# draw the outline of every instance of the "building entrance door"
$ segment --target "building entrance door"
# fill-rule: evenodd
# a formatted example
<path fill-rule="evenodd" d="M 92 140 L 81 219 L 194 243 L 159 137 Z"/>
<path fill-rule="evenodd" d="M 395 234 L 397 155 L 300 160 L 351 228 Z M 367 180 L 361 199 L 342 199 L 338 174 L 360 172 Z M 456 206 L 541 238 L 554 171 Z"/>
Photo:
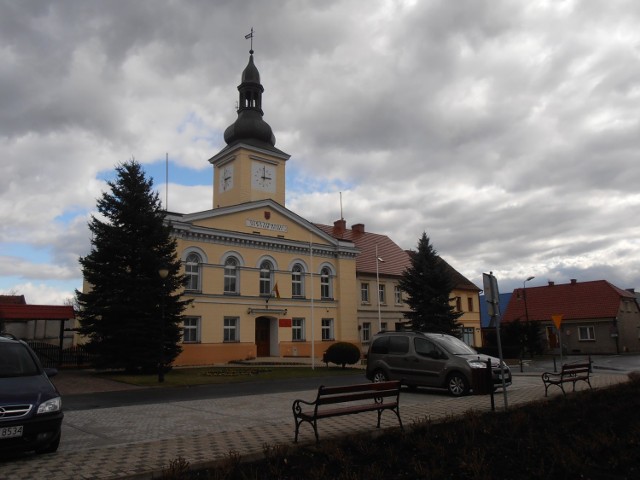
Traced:
<path fill-rule="evenodd" d="M 546 328 L 547 332 L 548 344 L 550 349 L 554 349 L 558 348 L 559 344 L 559 340 L 554 327 L 547 326 Z"/>
<path fill-rule="evenodd" d="M 257 350 L 257 357 L 265 357 L 270 356 L 270 319 L 266 317 L 260 317 L 256 319 L 255 330 L 255 339 Z"/>

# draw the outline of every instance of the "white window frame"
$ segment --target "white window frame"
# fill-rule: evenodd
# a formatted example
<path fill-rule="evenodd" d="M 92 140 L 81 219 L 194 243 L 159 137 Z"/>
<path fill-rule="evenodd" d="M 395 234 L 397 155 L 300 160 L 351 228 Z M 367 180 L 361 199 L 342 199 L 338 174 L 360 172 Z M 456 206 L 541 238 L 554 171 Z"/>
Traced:
<path fill-rule="evenodd" d="M 223 343 L 237 343 L 240 341 L 239 330 L 239 317 L 224 317 L 223 324 Z"/>
<path fill-rule="evenodd" d="M 239 269 L 240 263 L 238 259 L 232 255 L 225 259 L 223 278 L 224 276 L 223 287 L 223 293 L 228 295 L 239 294 Z"/>
<path fill-rule="evenodd" d="M 472 327 L 463 327 L 462 329 L 462 333 L 463 337 L 462 339 L 464 343 L 468 345 L 473 347 L 475 343 L 474 328 Z"/>
<path fill-rule="evenodd" d="M 329 267 L 326 266 L 321 269 L 320 273 L 321 299 L 332 299 L 333 297 L 332 291 L 333 287 L 332 282 L 332 273 Z"/>
<path fill-rule="evenodd" d="M 260 280 L 259 291 L 261 296 L 271 296 L 273 289 L 274 271 L 274 267 L 273 263 L 269 260 L 264 260 L 260 263 L 259 282 Z"/>
<path fill-rule="evenodd" d="M 364 304 L 369 304 L 370 302 L 369 285 L 370 284 L 366 282 L 362 282 L 361 285 L 361 302 Z"/>
<path fill-rule="evenodd" d="M 293 317 L 292 320 L 292 342 L 300 342 L 305 341 L 305 319 L 301 317 Z"/>
<path fill-rule="evenodd" d="M 186 256 L 184 268 L 186 277 L 186 280 L 185 291 L 200 291 L 201 279 L 201 270 L 202 258 L 198 253 L 192 252 Z"/>
<path fill-rule="evenodd" d="M 595 327 L 592 325 L 585 326 L 578 326 L 578 341 L 585 342 L 592 342 L 596 341 L 595 334 Z"/>
<path fill-rule="evenodd" d="M 403 302 L 402 296 L 402 292 L 401 288 L 397 285 L 394 285 L 394 294 L 395 304 L 398 305 L 402 304 Z"/>
<path fill-rule="evenodd" d="M 334 334 L 334 322 L 333 318 L 322 318 L 321 323 L 322 341 L 332 341 L 335 339 Z"/>
<path fill-rule="evenodd" d="M 386 305 L 386 293 L 385 284 L 381 283 L 379 283 L 378 288 L 378 300 L 381 306 L 382 305 Z"/>
<path fill-rule="evenodd" d="M 371 338 L 371 322 L 363 322 L 362 327 L 362 342 L 365 343 L 369 343 L 369 342 Z"/>
<path fill-rule="evenodd" d="M 292 286 L 292 297 L 301 298 L 305 296 L 305 290 L 304 275 L 305 271 L 303 266 L 297 262 L 292 268 L 291 278 Z"/>
<path fill-rule="evenodd" d="M 200 325 L 201 321 L 200 317 L 191 316 L 183 318 L 183 330 L 182 339 L 183 343 L 200 343 Z"/>

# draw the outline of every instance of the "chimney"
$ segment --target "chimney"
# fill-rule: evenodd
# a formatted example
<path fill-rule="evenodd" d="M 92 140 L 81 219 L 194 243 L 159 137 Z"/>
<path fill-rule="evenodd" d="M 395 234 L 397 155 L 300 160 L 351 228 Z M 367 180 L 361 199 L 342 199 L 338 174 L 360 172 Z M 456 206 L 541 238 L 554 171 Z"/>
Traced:
<path fill-rule="evenodd" d="M 575 285 L 577 282 L 577 280 L 575 279 L 571 279 L 570 281 L 571 285 Z"/>
<path fill-rule="evenodd" d="M 346 229 L 346 221 L 343 219 L 339 219 L 341 220 L 334 221 L 334 232 L 339 234 L 343 233 Z"/>
<path fill-rule="evenodd" d="M 635 288 L 627 288 L 626 290 L 631 293 L 634 294 L 635 294 Z"/>
<path fill-rule="evenodd" d="M 554 281 L 550 281 L 549 279 L 548 284 L 548 286 L 554 286 Z"/>
<path fill-rule="evenodd" d="M 351 229 L 355 232 L 358 233 L 365 233 L 365 225 L 361 223 L 356 224 L 352 225 Z"/>

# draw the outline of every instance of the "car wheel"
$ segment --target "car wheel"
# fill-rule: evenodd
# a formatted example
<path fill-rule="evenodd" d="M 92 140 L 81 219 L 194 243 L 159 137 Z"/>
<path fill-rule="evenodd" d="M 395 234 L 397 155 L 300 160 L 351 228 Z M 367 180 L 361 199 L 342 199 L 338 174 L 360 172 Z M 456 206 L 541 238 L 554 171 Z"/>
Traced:
<path fill-rule="evenodd" d="M 58 432 L 58 434 L 55 440 L 45 447 L 36 450 L 37 455 L 38 454 L 43 454 L 52 453 L 56 452 L 59 446 L 61 438 L 61 432 Z"/>
<path fill-rule="evenodd" d="M 382 370 L 376 370 L 374 373 L 373 378 L 373 382 L 376 383 L 388 381 L 389 379 L 385 372 Z"/>
<path fill-rule="evenodd" d="M 468 393 L 469 387 L 468 383 L 466 379 L 463 374 L 457 373 L 453 373 L 448 377 L 447 382 L 447 389 L 451 395 L 457 397 L 465 395 Z"/>

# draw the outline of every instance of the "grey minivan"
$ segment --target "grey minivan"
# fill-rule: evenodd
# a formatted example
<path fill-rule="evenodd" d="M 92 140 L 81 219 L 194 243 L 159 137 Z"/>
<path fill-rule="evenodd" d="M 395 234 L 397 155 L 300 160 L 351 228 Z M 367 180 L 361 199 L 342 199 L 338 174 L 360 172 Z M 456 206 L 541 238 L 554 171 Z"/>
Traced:
<path fill-rule="evenodd" d="M 494 388 L 501 387 L 503 383 L 502 375 L 504 375 L 504 386 L 511 385 L 511 373 L 507 365 L 503 362 L 501 367 L 499 359 L 481 354 L 457 338 L 450 335 L 408 331 L 400 332 L 381 332 L 373 337 L 368 351 L 366 377 L 375 382 L 390 380 L 398 380 L 411 387 L 423 386 L 447 389 L 452 396 L 460 396 L 468 393 L 472 384 L 472 369 L 487 369 L 487 360 L 491 359 L 492 377 Z"/>

